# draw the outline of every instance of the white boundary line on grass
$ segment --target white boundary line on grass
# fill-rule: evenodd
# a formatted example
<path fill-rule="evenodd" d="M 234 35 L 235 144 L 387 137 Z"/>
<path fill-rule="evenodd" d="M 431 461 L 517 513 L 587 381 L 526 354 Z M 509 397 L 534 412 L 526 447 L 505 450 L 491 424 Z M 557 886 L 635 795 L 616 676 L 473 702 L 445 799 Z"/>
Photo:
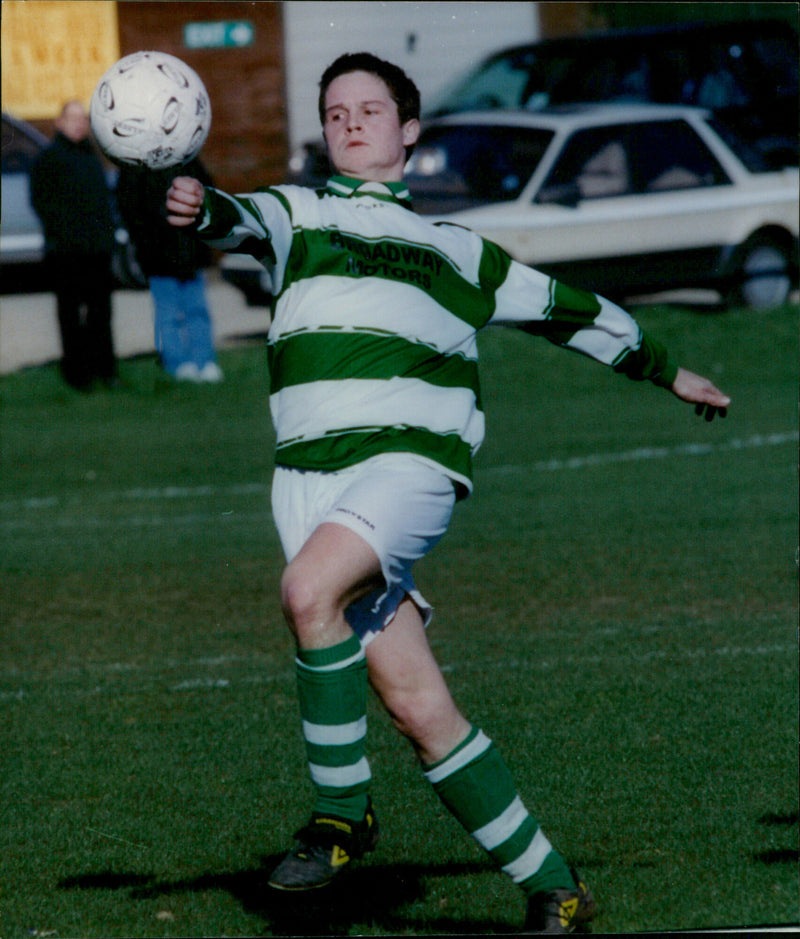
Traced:
<path fill-rule="evenodd" d="M 671 447 L 646 447 L 628 451 L 591 454 L 581 457 L 544 460 L 529 464 L 513 464 L 482 469 L 483 473 L 502 474 L 520 470 L 557 471 L 564 469 L 576 469 L 599 465 L 638 461 L 649 461 L 675 456 L 701 456 L 715 453 L 730 452 L 798 442 L 800 435 L 797 431 L 786 433 L 777 433 L 766 435 L 755 435 L 746 439 L 737 438 L 721 443 L 689 443 Z"/>
<path fill-rule="evenodd" d="M 628 462 L 658 460 L 676 456 L 703 456 L 712 454 L 734 452 L 797 443 L 800 438 L 798 430 L 785 433 L 759 434 L 744 439 L 736 438 L 720 443 L 688 443 L 670 447 L 645 447 L 627 451 L 589 454 L 585 456 L 478 468 L 476 475 L 502 475 L 514 472 L 549 472 Z M 173 486 L 129 489 L 118 492 L 93 493 L 89 490 L 66 498 L 57 496 L 44 496 L 0 502 L 0 512 L 10 512 L 57 508 L 63 505 L 81 504 L 85 499 L 93 502 L 164 501 L 214 496 L 232 497 L 253 495 L 262 496 L 269 492 L 271 483 L 243 483 L 226 486 L 203 485 L 192 487 Z M 88 525 L 97 524 L 94 519 L 76 520 L 75 524 L 82 522 Z M 140 520 L 140 524 L 154 524 L 150 520 Z M 210 518 L 222 513 L 213 513 L 202 518 Z M 190 516 L 190 520 L 198 520 L 199 516 Z"/>
<path fill-rule="evenodd" d="M 192 671 L 199 661 L 171 661 L 165 666 L 155 666 L 149 662 L 143 665 L 131 663 L 122 668 L 119 663 L 89 663 L 86 668 L 90 676 L 84 686 L 77 688 L 71 685 L 56 690 L 54 682 L 71 681 L 76 670 L 71 668 L 55 672 L 28 685 L 0 692 L 0 704 L 19 702 L 45 693 L 73 697 L 115 696 L 121 693 L 129 693 L 132 686 L 142 689 L 144 683 L 154 683 L 172 693 L 205 693 L 220 692 L 237 693 L 245 687 L 270 685 L 282 681 L 290 684 L 295 680 L 292 667 L 277 665 L 271 660 L 257 672 L 251 670 L 258 664 L 245 656 L 232 656 L 227 662 L 210 660 L 213 666 L 226 671 L 221 675 L 212 671 L 204 676 Z M 494 662 L 489 668 L 525 672 L 529 674 L 567 667 L 600 667 L 627 662 L 642 666 L 653 659 L 647 653 L 609 654 L 604 655 L 566 656 L 554 658 L 531 657 Z M 796 646 L 786 643 L 766 646 L 741 646 L 733 648 L 725 646 L 715 649 L 664 652 L 656 657 L 665 662 L 681 666 L 692 659 L 740 656 L 777 658 L 796 655 Z M 457 664 L 442 664 L 442 670 L 446 675 L 486 670 L 486 663 L 464 661 Z M 97 683 L 98 679 L 109 673 L 134 672 L 133 684 L 111 685 Z M 229 669 L 246 662 L 247 667 L 242 674 Z M 174 671 L 178 673 L 168 679 L 166 673 Z"/>

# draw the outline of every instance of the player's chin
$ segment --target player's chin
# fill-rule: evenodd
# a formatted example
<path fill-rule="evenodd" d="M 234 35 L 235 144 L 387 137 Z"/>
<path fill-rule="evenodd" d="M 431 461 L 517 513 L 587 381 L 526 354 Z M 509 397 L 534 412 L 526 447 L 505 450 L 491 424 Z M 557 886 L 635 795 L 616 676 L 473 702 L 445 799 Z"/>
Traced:
<path fill-rule="evenodd" d="M 353 178 L 363 178 L 364 170 L 363 168 L 353 161 L 341 161 L 336 164 L 337 172 L 341 175 Z"/>
<path fill-rule="evenodd" d="M 368 170 L 370 163 L 367 157 L 366 148 L 360 147 L 351 147 L 345 149 L 339 154 L 339 158 L 335 164 L 340 172 L 345 175 L 354 176 L 359 176 Z"/>

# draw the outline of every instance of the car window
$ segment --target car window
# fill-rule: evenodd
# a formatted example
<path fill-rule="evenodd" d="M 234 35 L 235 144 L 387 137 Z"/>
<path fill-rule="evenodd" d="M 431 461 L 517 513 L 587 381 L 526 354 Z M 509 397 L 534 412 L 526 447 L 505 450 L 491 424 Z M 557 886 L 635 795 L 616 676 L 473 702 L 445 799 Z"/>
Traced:
<path fill-rule="evenodd" d="M 796 95 L 798 77 L 797 50 L 784 36 L 764 36 L 756 34 L 750 37 L 744 35 L 735 41 L 721 41 L 692 47 L 684 72 L 685 76 L 681 99 L 683 103 L 714 109 L 739 108 L 757 102 L 766 102 L 776 96 Z"/>
<path fill-rule="evenodd" d="M 453 126 L 429 127 L 423 134 L 406 169 L 406 180 L 419 211 L 426 211 L 423 201 L 437 203 L 440 211 L 453 210 L 475 204 L 501 202 L 517 198 L 538 165 L 553 136 L 551 131 L 538 128 L 469 125 Z"/>
<path fill-rule="evenodd" d="M 28 136 L 9 121 L 2 120 L 2 173 L 29 173 L 32 163 L 41 150 L 40 144 Z"/>
<path fill-rule="evenodd" d="M 632 185 L 636 192 L 661 192 L 726 184 L 731 182 L 717 160 L 704 142 L 685 120 L 655 122 L 628 127 L 627 147 L 632 169 Z"/>
<path fill-rule="evenodd" d="M 563 195 L 574 191 L 576 198 L 589 199 L 625 195 L 631 193 L 631 178 L 624 126 L 593 128 L 575 132 L 568 140 L 536 199 L 540 202 L 558 201 Z"/>
<path fill-rule="evenodd" d="M 549 104 L 556 105 L 579 102 L 628 101 L 648 101 L 651 96 L 652 70 L 648 56 L 634 49 L 621 49 L 602 52 L 588 47 L 584 54 L 571 63 L 571 67 L 560 81 L 554 83 L 549 93 Z"/>
<path fill-rule="evenodd" d="M 613 197 L 649 192 L 662 192 L 724 184 L 730 181 L 721 166 L 705 144 L 686 122 L 678 120 L 654 122 L 635 125 L 630 124 L 577 131 L 569 138 L 535 200 L 542 203 L 562 201 L 570 196 L 582 200 Z"/>
<path fill-rule="evenodd" d="M 752 57 L 752 73 L 782 96 L 796 95 L 799 81 L 800 63 L 796 45 L 785 36 L 756 36 L 744 48 Z"/>

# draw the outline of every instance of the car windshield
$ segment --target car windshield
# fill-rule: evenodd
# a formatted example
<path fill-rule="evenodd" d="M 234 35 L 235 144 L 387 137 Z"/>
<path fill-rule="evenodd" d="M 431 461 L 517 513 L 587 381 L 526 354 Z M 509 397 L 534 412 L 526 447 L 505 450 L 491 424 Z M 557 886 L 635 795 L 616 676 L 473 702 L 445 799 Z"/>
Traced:
<path fill-rule="evenodd" d="M 447 87 L 431 105 L 427 116 L 434 117 L 462 111 L 527 107 L 535 110 L 548 104 L 552 88 L 559 83 L 573 64 L 573 56 L 566 54 L 543 54 L 539 51 L 529 48 L 502 53 L 483 63 L 456 83 Z"/>
<path fill-rule="evenodd" d="M 798 58 L 794 31 L 767 24 L 754 24 L 750 31 L 745 27 L 719 31 L 684 30 L 640 35 L 626 34 L 551 40 L 498 52 L 443 90 L 430 107 L 427 117 L 480 109 L 521 108 L 536 110 L 549 106 L 600 101 L 625 100 L 688 104 L 717 109 L 776 106 L 775 96 L 796 108 Z"/>
<path fill-rule="evenodd" d="M 450 212 L 480 204 L 502 202 L 516 199 L 530 179 L 554 136 L 552 131 L 539 128 L 508 127 L 496 125 L 486 126 L 469 124 L 431 127 L 424 132 L 407 167 L 406 179 L 417 210 L 422 213 Z"/>

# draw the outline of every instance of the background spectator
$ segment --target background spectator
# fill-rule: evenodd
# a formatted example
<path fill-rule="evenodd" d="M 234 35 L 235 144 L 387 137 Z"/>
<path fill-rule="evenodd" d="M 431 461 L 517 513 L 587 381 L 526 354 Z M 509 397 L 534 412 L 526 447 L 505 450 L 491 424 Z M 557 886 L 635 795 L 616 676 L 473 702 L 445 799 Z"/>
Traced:
<path fill-rule="evenodd" d="M 168 224 L 164 207 L 165 195 L 175 176 L 192 175 L 210 185 L 209 175 L 198 159 L 188 164 L 157 171 L 128 166 L 121 167 L 117 190 L 118 205 L 135 247 L 139 263 L 148 280 L 154 304 L 155 320 L 155 344 L 164 370 L 178 380 L 217 382 L 224 376 L 216 361 L 212 327 L 206 298 L 204 269 L 211 264 L 211 252 L 202 242 L 187 233 Z"/>
<path fill-rule="evenodd" d="M 31 203 L 44 228 L 46 258 L 54 283 L 62 349 L 61 369 L 65 381 L 76 389 L 88 390 L 96 378 L 109 387 L 117 382 L 111 327 L 112 259 L 115 230 L 111 195 L 101 162 L 90 139 L 90 126 L 87 112 L 78 100 L 66 102 L 57 121 L 55 138 L 34 164 L 31 174 Z"/>

